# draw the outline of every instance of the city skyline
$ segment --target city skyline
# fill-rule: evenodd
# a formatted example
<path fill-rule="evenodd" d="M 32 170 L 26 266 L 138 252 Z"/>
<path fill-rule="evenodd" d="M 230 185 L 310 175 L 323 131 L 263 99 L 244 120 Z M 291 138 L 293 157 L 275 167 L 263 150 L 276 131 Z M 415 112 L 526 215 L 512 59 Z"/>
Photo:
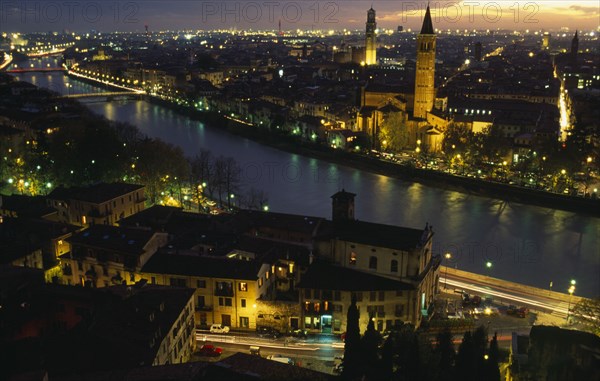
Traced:
<path fill-rule="evenodd" d="M 396 30 L 399 25 L 405 30 L 417 31 L 423 18 L 427 2 L 415 1 L 392 2 L 386 1 L 355 1 L 273 2 L 202 2 L 180 1 L 165 3 L 154 1 L 137 1 L 105 2 L 86 1 L 74 3 L 36 2 L 3 2 L 0 9 L 0 16 L 3 32 L 20 33 L 56 31 L 65 31 L 79 33 L 93 30 L 102 31 L 144 32 L 147 25 L 151 32 L 163 30 L 215 30 L 224 29 L 281 30 L 285 31 L 302 30 L 364 30 L 364 15 L 371 5 L 377 12 L 377 24 L 380 33 L 386 30 Z M 456 2 L 446 1 L 430 2 L 431 14 L 436 30 L 492 30 L 573 31 L 577 29 L 589 32 L 598 30 L 600 10 L 594 1 L 539 2 L 512 2 L 502 0 L 489 2 L 464 1 Z"/>

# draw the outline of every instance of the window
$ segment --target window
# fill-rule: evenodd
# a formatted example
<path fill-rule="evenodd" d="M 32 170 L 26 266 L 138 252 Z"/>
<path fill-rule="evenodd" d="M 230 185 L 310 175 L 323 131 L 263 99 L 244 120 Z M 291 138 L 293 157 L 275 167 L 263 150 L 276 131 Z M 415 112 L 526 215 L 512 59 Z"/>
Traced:
<path fill-rule="evenodd" d="M 311 289 L 306 289 L 304 290 L 305 294 L 305 298 L 307 299 L 311 299 Z"/>
<path fill-rule="evenodd" d="M 241 306 L 242 308 L 246 308 L 246 299 L 241 299 Z"/>
<path fill-rule="evenodd" d="M 361 292 L 354 292 L 353 295 L 356 299 L 357 302 L 362 302 L 363 298 L 363 293 Z"/>
<path fill-rule="evenodd" d="M 220 296 L 227 296 L 231 297 L 234 295 L 233 288 L 233 282 L 219 281 L 220 282 L 216 282 L 216 284 L 215 295 Z"/>
<path fill-rule="evenodd" d="M 239 285 L 239 291 L 248 291 L 248 284 L 245 282 L 240 282 Z"/>
<path fill-rule="evenodd" d="M 312 318 L 307 316 L 306 318 L 305 316 L 305 328 L 312 328 Z"/>
<path fill-rule="evenodd" d="M 392 272 L 398 272 L 398 262 L 397 260 L 393 260 L 391 261 L 390 270 Z"/>
<path fill-rule="evenodd" d="M 400 317 L 404 315 L 404 305 L 402 304 L 397 304 L 395 308 L 395 315 L 396 317 Z"/>
<path fill-rule="evenodd" d="M 241 317 L 240 315 L 240 327 L 245 328 L 249 328 L 249 318 L 247 317 Z"/>
<path fill-rule="evenodd" d="M 356 265 L 357 260 L 357 256 L 355 252 L 352 252 L 350 256 L 349 264 L 352 265 Z"/>
<path fill-rule="evenodd" d="M 186 287 L 186 280 L 184 279 L 174 278 L 170 278 L 170 286 L 177 287 Z"/>
<path fill-rule="evenodd" d="M 314 304 L 314 310 L 317 314 L 320 310 L 320 304 L 321 303 L 317 302 L 315 303 Z"/>
<path fill-rule="evenodd" d="M 258 279 L 259 288 L 260 287 L 262 287 L 263 283 L 263 279 L 262 277 Z"/>
<path fill-rule="evenodd" d="M 232 306 L 232 298 L 229 298 L 219 297 L 219 306 Z"/>
<path fill-rule="evenodd" d="M 401 290 L 397 290 L 396 292 L 396 296 L 401 296 L 399 297 L 403 296 L 403 291 Z"/>
<path fill-rule="evenodd" d="M 375 256 L 371 256 L 369 260 L 369 268 L 372 269 L 377 269 L 377 257 Z"/>
<path fill-rule="evenodd" d="M 380 301 L 384 301 L 385 293 L 385 291 L 379 291 L 378 300 Z"/>
<path fill-rule="evenodd" d="M 197 280 L 197 288 L 206 288 L 206 280 Z"/>
<path fill-rule="evenodd" d="M 156 284 L 156 277 L 151 277 L 151 284 Z"/>
<path fill-rule="evenodd" d="M 377 299 L 377 293 L 376 291 L 372 291 L 370 292 L 370 296 L 369 300 L 372 301 L 376 301 Z"/>
<path fill-rule="evenodd" d="M 337 291 L 334 291 L 334 300 L 336 301 L 340 301 L 341 299 L 341 292 L 339 290 L 335 290 Z"/>
<path fill-rule="evenodd" d="M 204 307 L 205 305 L 205 297 L 202 295 L 198 296 L 197 297 L 197 307 Z"/>

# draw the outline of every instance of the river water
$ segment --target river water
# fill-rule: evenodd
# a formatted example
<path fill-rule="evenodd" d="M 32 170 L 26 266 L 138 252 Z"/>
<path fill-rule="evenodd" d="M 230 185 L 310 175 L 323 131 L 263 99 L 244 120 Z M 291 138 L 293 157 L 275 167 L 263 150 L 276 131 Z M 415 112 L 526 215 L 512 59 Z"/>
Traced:
<path fill-rule="evenodd" d="M 553 282 L 553 290 L 566 293 L 571 279 L 577 280 L 576 294 L 593 297 L 600 295 L 600 219 L 575 213 L 509 202 L 451 191 L 378 175 L 270 148 L 182 116 L 169 109 L 143 101 L 85 102 L 91 110 L 109 119 L 134 124 L 146 135 L 159 138 L 181 147 L 191 157 L 202 149 L 211 150 L 214 154 L 234 157 L 242 166 L 244 184 L 268 192 L 268 203 L 271 211 L 331 218 L 331 195 L 343 188 L 357 194 L 356 200 L 355 217 L 361 220 L 418 228 L 423 228 L 428 221 L 434 227 L 434 254 L 452 253 L 449 266 L 548 289 Z M 19 79 L 66 94 L 74 94 L 105 91 L 97 87 L 66 77 L 62 72 L 19 74 Z M 22 66 L 54 64 L 54 56 L 28 62 Z M 491 269 L 484 266 L 488 261 L 492 263 Z"/>

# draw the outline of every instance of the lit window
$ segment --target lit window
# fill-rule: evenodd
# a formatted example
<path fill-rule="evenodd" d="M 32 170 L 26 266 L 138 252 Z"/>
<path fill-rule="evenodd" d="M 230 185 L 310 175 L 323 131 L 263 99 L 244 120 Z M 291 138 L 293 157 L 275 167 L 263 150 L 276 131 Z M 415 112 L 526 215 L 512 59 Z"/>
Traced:
<path fill-rule="evenodd" d="M 248 291 L 248 284 L 245 282 L 240 282 L 239 285 L 239 291 Z"/>
<path fill-rule="evenodd" d="M 356 253 L 354 252 L 352 252 L 350 256 L 350 265 L 356 265 L 357 257 Z"/>

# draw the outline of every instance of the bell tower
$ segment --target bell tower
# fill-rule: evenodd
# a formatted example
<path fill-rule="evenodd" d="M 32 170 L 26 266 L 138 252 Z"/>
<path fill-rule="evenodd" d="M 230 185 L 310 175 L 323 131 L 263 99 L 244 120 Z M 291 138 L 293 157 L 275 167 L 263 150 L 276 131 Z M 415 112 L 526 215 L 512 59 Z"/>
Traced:
<path fill-rule="evenodd" d="M 426 119 L 427 113 L 432 110 L 435 98 L 435 89 L 434 85 L 435 71 L 436 36 L 433 28 L 429 5 L 428 4 L 426 11 L 421 30 L 417 37 L 417 47 L 416 70 L 415 83 L 414 106 L 414 118 Z"/>
<path fill-rule="evenodd" d="M 354 220 L 354 199 L 357 194 L 347 192 L 343 189 L 332 196 L 332 221 L 345 221 Z"/>
<path fill-rule="evenodd" d="M 375 10 L 371 7 L 367 13 L 366 31 L 365 50 L 365 65 L 373 65 L 377 64 L 376 51 L 376 17 Z"/>

